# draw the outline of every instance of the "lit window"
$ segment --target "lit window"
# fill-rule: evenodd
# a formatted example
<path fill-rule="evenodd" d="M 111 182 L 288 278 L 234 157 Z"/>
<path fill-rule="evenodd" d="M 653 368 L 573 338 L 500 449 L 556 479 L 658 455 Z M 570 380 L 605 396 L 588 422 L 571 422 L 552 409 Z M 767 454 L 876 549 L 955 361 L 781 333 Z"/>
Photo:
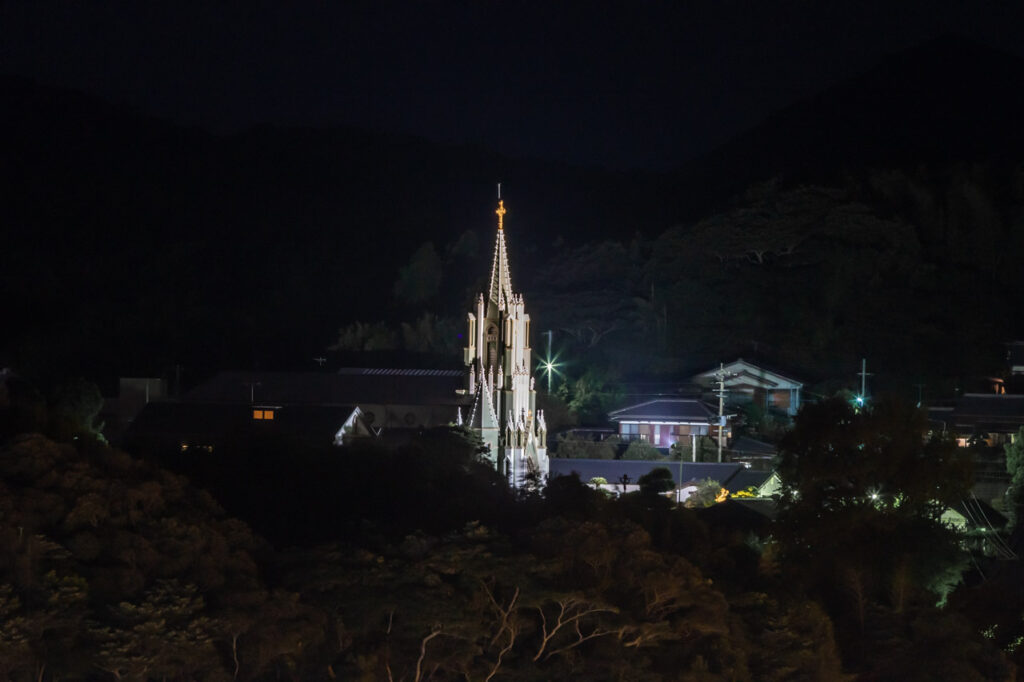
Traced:
<path fill-rule="evenodd" d="M 265 410 L 264 413 L 264 417 L 262 417 L 266 420 L 273 420 L 274 418 L 274 411 L 272 410 Z"/>
<path fill-rule="evenodd" d="M 263 410 L 254 410 L 253 413 L 253 419 L 257 420 L 261 420 L 264 419 L 264 414 Z"/>

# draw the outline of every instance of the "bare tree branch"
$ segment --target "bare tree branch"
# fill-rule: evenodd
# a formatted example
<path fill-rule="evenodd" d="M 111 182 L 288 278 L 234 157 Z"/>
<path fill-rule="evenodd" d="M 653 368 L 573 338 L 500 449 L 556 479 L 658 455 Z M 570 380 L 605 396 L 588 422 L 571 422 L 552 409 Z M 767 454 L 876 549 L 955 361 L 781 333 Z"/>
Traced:
<path fill-rule="evenodd" d="M 580 626 L 582 620 L 590 616 L 602 613 L 616 613 L 614 608 L 595 606 L 586 603 L 575 597 L 568 597 L 556 601 L 559 611 L 549 631 L 548 620 L 542 606 L 536 607 L 541 617 L 541 630 L 542 640 L 539 648 L 532 660 L 537 661 L 543 657 L 545 660 L 556 653 L 561 653 L 577 646 L 590 639 L 615 633 L 615 630 L 603 630 L 596 628 L 590 633 L 585 636 L 582 632 Z M 572 627 L 576 634 L 576 640 L 556 650 L 544 655 L 553 638 L 566 627 Z"/>
<path fill-rule="evenodd" d="M 429 641 L 441 634 L 441 628 L 440 624 L 436 624 L 434 630 L 422 639 L 420 650 L 420 655 L 417 661 L 414 682 L 419 682 L 422 678 L 422 665 L 426 652 L 426 646 Z"/>

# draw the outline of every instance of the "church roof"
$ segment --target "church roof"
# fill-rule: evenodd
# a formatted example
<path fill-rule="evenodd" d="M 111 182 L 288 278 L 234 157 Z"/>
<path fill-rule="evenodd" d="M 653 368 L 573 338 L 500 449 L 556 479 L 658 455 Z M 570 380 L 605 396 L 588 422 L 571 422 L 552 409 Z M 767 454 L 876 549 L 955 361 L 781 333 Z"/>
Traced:
<path fill-rule="evenodd" d="M 672 421 L 688 423 L 706 423 L 713 417 L 717 416 L 715 411 L 698 399 L 656 399 L 616 410 L 609 413 L 609 419 L 616 422 L 627 421 Z"/>

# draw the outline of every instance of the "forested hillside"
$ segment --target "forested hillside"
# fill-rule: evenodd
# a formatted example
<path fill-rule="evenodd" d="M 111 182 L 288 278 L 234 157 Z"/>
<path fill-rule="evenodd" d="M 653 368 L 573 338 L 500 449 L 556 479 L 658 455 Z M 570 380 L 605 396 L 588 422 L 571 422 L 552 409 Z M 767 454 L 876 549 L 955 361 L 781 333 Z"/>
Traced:
<path fill-rule="evenodd" d="M 999 368 L 1001 342 L 1024 334 L 1018 314 L 1024 295 L 1015 267 L 1021 257 L 1024 184 L 1022 132 L 1021 60 L 948 38 L 893 56 L 877 68 L 786 109 L 724 147 L 673 172 L 611 172 L 498 156 L 484 149 L 439 146 L 417 139 L 350 129 L 259 129 L 225 137 L 174 126 L 92 99 L 7 78 L 0 89 L 5 118 L 0 168 L 8 233 L 2 278 L 8 309 L 0 358 L 45 384 L 65 375 L 88 374 L 110 390 L 116 375 L 181 375 L 187 385 L 222 367 L 306 368 L 330 346 L 343 350 L 402 348 L 457 362 L 463 314 L 488 274 L 492 257 L 494 181 L 504 182 L 513 286 L 524 291 L 537 331 L 550 330 L 574 380 L 589 369 L 614 376 L 673 378 L 733 355 L 760 355 L 804 374 L 809 381 L 852 375 L 859 357 L 868 357 L 882 380 L 900 389 L 921 382 L 942 393 Z"/>

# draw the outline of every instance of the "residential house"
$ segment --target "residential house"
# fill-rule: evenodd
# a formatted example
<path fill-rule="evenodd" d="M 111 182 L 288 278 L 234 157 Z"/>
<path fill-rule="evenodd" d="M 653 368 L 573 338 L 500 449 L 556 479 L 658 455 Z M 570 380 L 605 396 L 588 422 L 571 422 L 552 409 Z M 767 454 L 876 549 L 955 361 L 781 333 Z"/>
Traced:
<path fill-rule="evenodd" d="M 1024 395 L 999 394 L 995 393 L 967 393 L 960 396 L 953 406 L 937 407 L 929 408 L 929 419 L 940 429 L 945 432 L 951 432 L 957 439 L 960 446 L 967 446 L 973 441 L 982 441 L 989 446 L 998 447 L 1013 441 L 1014 436 L 1024 424 Z"/>
<path fill-rule="evenodd" d="M 655 399 L 622 408 L 609 413 L 609 419 L 617 424 L 619 437 L 625 442 L 637 440 L 645 441 L 658 448 L 669 448 L 678 441 L 690 442 L 691 436 L 707 436 L 717 437 L 719 429 L 717 412 L 699 399 Z M 729 436 L 728 426 L 724 435 Z"/>
<path fill-rule="evenodd" d="M 129 426 L 123 442 L 130 449 L 203 449 L 210 451 L 229 442 L 265 436 L 290 439 L 316 446 L 345 444 L 353 437 L 366 436 L 383 437 L 392 442 L 404 440 L 420 429 L 458 422 L 460 410 L 465 410 L 471 399 L 456 392 L 465 380 L 462 370 L 427 370 L 349 368 L 335 372 L 222 372 L 184 395 L 179 401 L 149 402 Z"/>
<path fill-rule="evenodd" d="M 156 454 L 168 455 L 174 452 L 189 453 L 213 453 L 224 447 L 260 439 L 299 443 L 314 447 L 341 446 L 358 437 L 372 435 L 359 407 L 351 405 L 320 406 L 316 405 L 222 404 L 165 401 L 148 403 L 133 422 L 124 437 L 127 449 Z"/>
<path fill-rule="evenodd" d="M 743 462 L 757 470 L 766 470 L 770 469 L 778 452 L 777 447 L 769 443 L 743 436 L 734 439 L 729 445 L 729 461 Z"/>
<path fill-rule="evenodd" d="M 803 383 L 776 370 L 770 369 L 740 358 L 734 361 L 693 376 L 693 381 L 703 387 L 706 392 L 717 390 L 719 386 L 718 373 L 724 372 L 724 386 L 726 393 L 726 402 L 732 405 L 748 404 L 752 403 L 762 408 L 780 411 L 791 417 L 797 414 L 801 404 Z"/>

